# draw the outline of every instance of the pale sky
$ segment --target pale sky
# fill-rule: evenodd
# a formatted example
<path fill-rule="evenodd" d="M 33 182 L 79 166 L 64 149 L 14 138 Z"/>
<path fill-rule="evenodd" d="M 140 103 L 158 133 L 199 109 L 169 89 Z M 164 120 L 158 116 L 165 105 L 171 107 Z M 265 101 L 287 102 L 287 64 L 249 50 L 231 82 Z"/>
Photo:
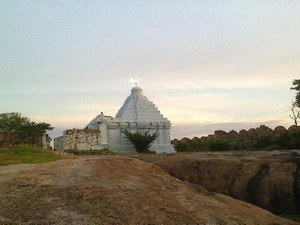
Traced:
<path fill-rule="evenodd" d="M 263 123 L 273 128 L 278 125 L 291 126 L 292 122 L 288 107 L 294 99 L 294 93 L 290 89 L 293 79 L 299 79 L 300 69 L 300 1 L 151 1 L 91 1 L 11 1 L 1 0 L 0 5 L 0 112 L 19 112 L 37 122 L 46 121 L 57 128 L 50 133 L 52 137 L 58 136 L 66 128 L 82 128 L 101 112 L 107 115 L 115 116 L 134 84 L 130 80 L 134 75 L 144 93 L 173 124 L 171 135 L 178 138 L 199 136 L 210 133 L 218 129 L 228 130 L 256 127 Z"/>

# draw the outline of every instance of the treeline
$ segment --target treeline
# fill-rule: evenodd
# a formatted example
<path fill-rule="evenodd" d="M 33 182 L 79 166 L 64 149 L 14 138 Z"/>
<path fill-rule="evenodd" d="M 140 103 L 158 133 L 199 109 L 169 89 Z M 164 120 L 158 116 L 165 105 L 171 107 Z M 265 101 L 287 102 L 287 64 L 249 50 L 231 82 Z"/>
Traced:
<path fill-rule="evenodd" d="M 9 149 L 17 146 L 24 145 L 32 145 L 41 147 L 46 148 L 50 148 L 51 139 L 47 133 L 46 135 L 46 130 L 52 130 L 53 128 L 49 123 L 41 122 L 37 123 L 32 121 L 27 117 L 23 116 L 19 113 L 15 112 L 5 113 L 0 114 L 0 148 L 5 148 Z"/>
<path fill-rule="evenodd" d="M 209 135 L 201 138 L 195 137 L 193 139 L 185 138 L 180 139 L 182 140 L 174 139 L 172 142 L 177 152 L 194 151 L 218 151 L 241 150 L 269 150 L 292 149 L 300 149 L 300 127 L 294 125 L 286 129 L 280 125 L 273 130 L 265 125 L 261 125 L 260 127 L 256 128 L 252 128 L 247 131 L 243 130 L 237 132 L 233 130 L 227 133 L 227 132 L 220 130 L 215 131 L 214 134 Z"/>
<path fill-rule="evenodd" d="M 46 130 L 52 130 L 53 128 L 49 123 L 41 122 L 37 123 L 32 121 L 27 117 L 23 116 L 19 113 L 15 112 L 10 112 L 12 113 L 4 113 L 0 114 L 0 131 L 4 131 L 15 132 L 19 134 L 40 135 L 46 132 Z"/>

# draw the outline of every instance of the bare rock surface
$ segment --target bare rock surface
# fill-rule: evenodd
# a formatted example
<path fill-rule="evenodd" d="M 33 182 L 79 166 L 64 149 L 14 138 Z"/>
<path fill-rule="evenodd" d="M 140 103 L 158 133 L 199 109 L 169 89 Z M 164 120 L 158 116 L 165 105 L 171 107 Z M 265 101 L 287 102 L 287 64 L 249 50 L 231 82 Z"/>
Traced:
<path fill-rule="evenodd" d="M 162 224 L 169 225 L 178 224 L 235 225 L 239 224 L 248 225 L 253 224 L 262 225 L 266 224 L 279 225 L 292 225 L 297 223 L 278 217 L 267 211 L 252 205 L 221 194 L 212 194 L 200 187 L 195 187 L 169 175 L 157 166 L 129 156 L 104 156 L 100 157 L 84 157 L 68 160 L 62 160 L 45 164 L 30 165 L 26 164 L 0 167 L 0 224 L 115 224 Z"/>
<path fill-rule="evenodd" d="M 287 151 L 272 151 L 270 152 L 244 152 L 240 153 L 236 152 L 214 153 L 198 153 L 167 155 L 162 156 L 152 155 L 139 156 L 142 160 L 156 164 L 161 168 L 173 176 L 185 181 L 203 186 L 207 190 L 228 195 L 233 197 L 259 206 L 275 213 L 300 213 L 300 157 Z"/>

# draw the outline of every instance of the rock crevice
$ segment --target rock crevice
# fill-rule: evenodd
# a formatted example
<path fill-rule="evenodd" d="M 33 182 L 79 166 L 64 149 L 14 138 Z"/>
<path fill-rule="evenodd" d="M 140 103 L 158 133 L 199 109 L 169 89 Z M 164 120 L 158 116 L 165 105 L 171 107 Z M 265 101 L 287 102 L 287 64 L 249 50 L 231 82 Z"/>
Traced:
<path fill-rule="evenodd" d="M 179 154 L 169 157 L 168 156 L 162 157 L 152 156 L 142 157 L 142 159 L 155 164 L 159 166 L 173 176 L 185 181 L 202 186 L 209 191 L 225 194 L 230 196 L 253 204 L 277 214 L 286 213 L 300 213 L 300 158 L 291 156 L 289 152 L 285 151 L 263 152 L 246 153 L 242 154 L 238 153 L 207 153 Z"/>

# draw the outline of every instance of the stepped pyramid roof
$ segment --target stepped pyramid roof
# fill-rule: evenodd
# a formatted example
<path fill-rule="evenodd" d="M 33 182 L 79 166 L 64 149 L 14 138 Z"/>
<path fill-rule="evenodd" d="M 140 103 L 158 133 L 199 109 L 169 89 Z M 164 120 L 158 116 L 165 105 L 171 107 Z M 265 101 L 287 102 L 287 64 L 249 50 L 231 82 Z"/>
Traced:
<path fill-rule="evenodd" d="M 97 116 L 88 124 L 87 124 L 86 128 L 93 129 L 98 129 L 98 121 L 113 121 L 136 122 L 162 122 L 166 123 L 170 125 L 170 121 L 162 115 L 153 102 L 149 101 L 147 97 L 143 95 L 143 90 L 139 87 L 133 87 L 131 90 L 131 94 L 126 99 L 124 103 L 114 118 L 109 116 L 106 116 L 102 113 Z"/>
<path fill-rule="evenodd" d="M 133 87 L 131 90 L 131 94 L 126 99 L 123 105 L 119 110 L 115 117 L 120 119 L 124 121 L 136 121 L 163 122 L 169 122 L 167 118 L 163 117 L 163 116 L 157 108 L 153 102 L 149 101 L 147 97 L 143 95 L 143 91 L 142 88 L 138 87 Z"/>

